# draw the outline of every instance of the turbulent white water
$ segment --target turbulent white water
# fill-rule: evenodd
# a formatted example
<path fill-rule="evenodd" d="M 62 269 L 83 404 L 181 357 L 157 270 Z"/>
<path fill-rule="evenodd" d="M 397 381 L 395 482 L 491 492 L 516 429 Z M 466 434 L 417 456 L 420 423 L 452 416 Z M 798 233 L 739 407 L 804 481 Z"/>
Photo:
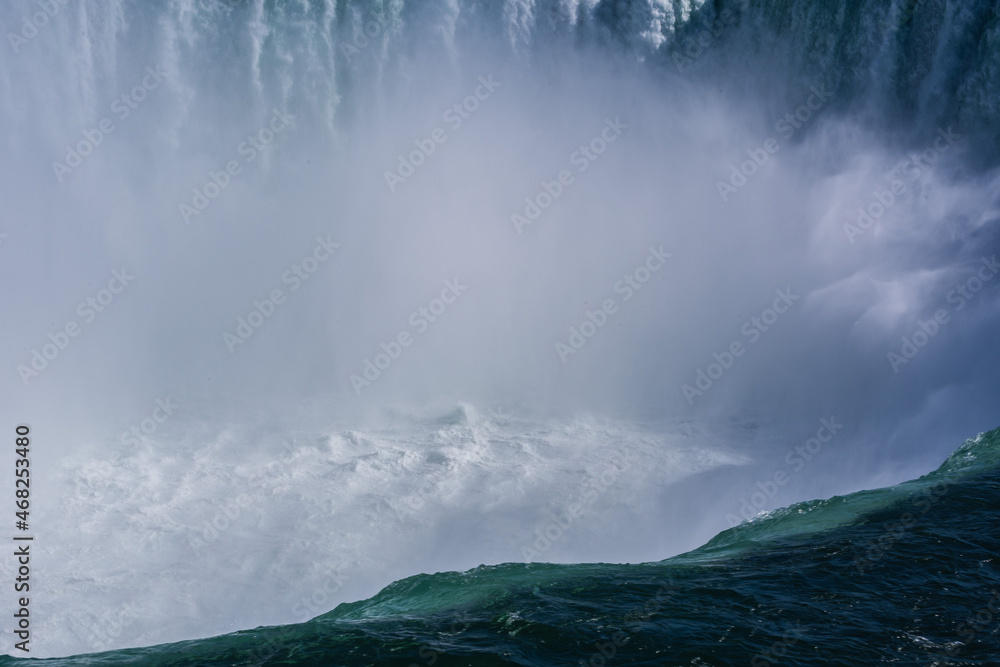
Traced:
<path fill-rule="evenodd" d="M 997 251 L 998 19 L 989 2 L 704 3 L 700 2 L 256 2 L 176 0 L 155 6 L 121 0 L 16 1 L 0 9 L 6 40 L 0 53 L 1 304 L 4 314 L 0 388 L 4 433 L 31 424 L 38 656 L 162 642 L 308 618 L 410 574 L 509 561 L 647 561 L 690 549 L 750 512 L 915 477 L 938 463 L 968 433 L 996 426 L 998 293 L 990 260 Z"/>
<path fill-rule="evenodd" d="M 60 653 L 157 643 L 176 638 L 219 634 L 232 629 L 307 620 L 341 602 L 367 597 L 389 582 L 416 572 L 467 569 L 485 562 L 539 560 L 570 563 L 583 555 L 609 561 L 656 559 L 679 547 L 664 530 L 677 519 L 657 501 L 664 488 L 688 476 L 744 461 L 741 457 L 693 437 L 666 436 L 632 425 L 585 419 L 563 422 L 527 420 L 500 409 L 481 415 L 467 405 L 433 419 L 397 414 L 390 430 L 318 431 L 296 428 L 288 440 L 260 425 L 237 424 L 220 432 L 175 427 L 106 459 L 88 450 L 61 462 L 58 511 L 41 517 L 43 544 L 72 542 L 71 552 L 48 548 L 42 560 L 44 584 L 35 601 L 47 652 Z"/>

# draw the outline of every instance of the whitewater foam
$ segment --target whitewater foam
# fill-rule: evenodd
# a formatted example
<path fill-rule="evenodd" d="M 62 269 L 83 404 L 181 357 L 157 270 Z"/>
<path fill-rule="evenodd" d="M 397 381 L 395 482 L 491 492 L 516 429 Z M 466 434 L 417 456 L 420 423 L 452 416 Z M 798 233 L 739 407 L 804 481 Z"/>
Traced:
<path fill-rule="evenodd" d="M 214 635 L 233 629 L 305 621 L 342 602 L 368 597 L 390 582 L 417 572 L 466 569 L 481 563 L 523 561 L 522 548 L 577 502 L 586 509 L 535 559 L 558 562 L 622 559 L 627 554 L 656 553 L 662 543 L 649 544 L 635 535 L 635 522 L 656 525 L 662 516 L 650 502 L 665 485 L 722 466 L 744 464 L 748 459 L 724 448 L 703 446 L 695 439 L 653 432 L 635 424 L 582 417 L 568 421 L 540 420 L 502 408 L 482 412 L 466 403 L 440 413 L 399 413 L 388 428 L 299 431 L 285 439 L 281 433 L 252 432 L 248 425 L 199 423 L 179 410 L 167 424 L 110 460 L 91 451 L 63 459 L 58 474 L 62 494 L 55 512 L 37 519 L 62 545 L 44 550 L 38 566 L 47 585 L 36 594 L 39 636 L 45 636 L 43 655 L 62 655 Z M 691 546 L 678 539 L 674 551 Z"/>

